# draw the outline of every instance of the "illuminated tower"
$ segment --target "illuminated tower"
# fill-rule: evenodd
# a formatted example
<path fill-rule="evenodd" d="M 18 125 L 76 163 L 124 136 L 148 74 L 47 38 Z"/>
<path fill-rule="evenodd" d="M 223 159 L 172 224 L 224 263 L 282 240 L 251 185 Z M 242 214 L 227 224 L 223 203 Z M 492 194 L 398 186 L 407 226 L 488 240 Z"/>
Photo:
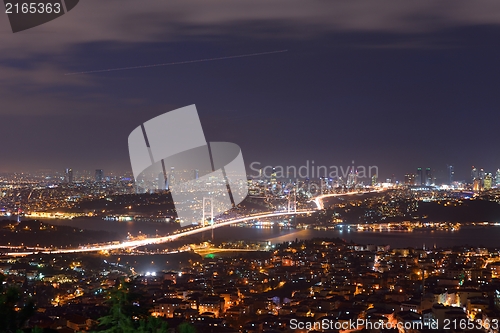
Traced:
<path fill-rule="evenodd" d="M 425 182 L 423 176 L 423 171 L 421 167 L 419 167 L 417 168 L 416 185 L 421 185 L 425 184 Z"/>
<path fill-rule="evenodd" d="M 478 191 L 482 190 L 482 185 L 480 180 L 478 179 L 480 178 L 476 178 L 475 180 L 474 178 L 473 185 L 473 189 L 474 191 Z"/>
<path fill-rule="evenodd" d="M 471 179 L 474 184 L 474 182 L 475 180 L 479 178 L 479 173 L 477 168 L 473 166 L 471 172 Z"/>
<path fill-rule="evenodd" d="M 425 181 L 425 185 L 430 186 L 432 184 L 433 184 L 432 174 L 431 172 L 431 168 L 426 168 L 425 172 L 425 176 L 426 180 Z"/>
<path fill-rule="evenodd" d="M 203 209 L 202 226 L 206 226 L 206 224 L 211 225 L 213 226 L 214 222 L 214 211 L 213 198 L 207 197 L 203 197 Z M 208 217 L 210 219 L 207 221 Z"/>
<path fill-rule="evenodd" d="M 493 177 L 491 173 L 486 173 L 484 179 L 484 184 L 483 186 L 484 190 L 490 190 L 492 188 L 493 182 Z"/>
<path fill-rule="evenodd" d="M 354 166 L 351 170 L 351 171 L 348 176 L 347 183 L 348 186 L 352 186 L 356 185 L 357 177 L 357 172 L 358 171 L 354 172 Z"/>
<path fill-rule="evenodd" d="M 454 181 L 454 167 L 452 165 L 448 165 L 448 175 L 449 185 L 452 185 Z"/>
<path fill-rule="evenodd" d="M 373 187 L 374 186 L 377 184 L 377 175 L 373 175 L 371 179 L 371 183 Z"/>
<path fill-rule="evenodd" d="M 95 182 L 100 182 L 104 181 L 104 173 L 102 169 L 96 169 L 95 172 Z"/>
<path fill-rule="evenodd" d="M 73 170 L 71 168 L 67 168 L 65 171 L 65 181 L 68 183 L 73 183 Z"/>
<path fill-rule="evenodd" d="M 500 169 L 497 169 L 496 174 L 496 186 L 499 187 L 500 187 Z"/>
<path fill-rule="evenodd" d="M 165 189 L 167 190 L 171 190 L 171 188 L 175 181 L 175 168 L 172 166 L 166 180 Z"/>
<path fill-rule="evenodd" d="M 277 177 L 276 170 L 273 166 L 273 168 L 270 180 L 271 185 L 274 186 L 277 184 Z"/>

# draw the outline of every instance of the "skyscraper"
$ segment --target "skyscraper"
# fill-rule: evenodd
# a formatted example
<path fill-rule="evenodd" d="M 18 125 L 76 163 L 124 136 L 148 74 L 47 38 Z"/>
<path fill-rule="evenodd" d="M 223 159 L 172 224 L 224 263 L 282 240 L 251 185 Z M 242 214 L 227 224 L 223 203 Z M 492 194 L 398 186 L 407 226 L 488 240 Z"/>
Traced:
<path fill-rule="evenodd" d="M 500 169 L 497 169 L 496 174 L 496 186 L 499 187 L 500 187 Z"/>
<path fill-rule="evenodd" d="M 491 173 L 486 173 L 484 179 L 484 187 L 483 185 L 484 190 L 490 190 L 492 188 L 493 182 L 493 177 Z"/>
<path fill-rule="evenodd" d="M 479 179 L 479 173 L 477 168 L 473 166 L 471 172 L 471 179 L 473 184 L 476 179 Z"/>
<path fill-rule="evenodd" d="M 482 186 L 480 181 L 479 178 L 476 178 L 473 182 L 473 190 L 476 191 L 480 191 L 482 190 Z"/>
<path fill-rule="evenodd" d="M 354 172 L 354 168 L 352 168 L 351 171 L 348 176 L 347 181 L 347 185 L 350 186 L 355 186 L 357 183 L 357 172 L 358 171 Z"/>
<path fill-rule="evenodd" d="M 170 170 L 170 172 L 167 178 L 166 185 L 166 189 L 169 190 L 170 190 L 175 181 L 175 168 L 172 166 Z"/>
<path fill-rule="evenodd" d="M 276 169 L 273 167 L 271 176 L 270 181 L 271 185 L 273 185 L 273 186 L 277 184 L 277 176 Z"/>
<path fill-rule="evenodd" d="M 425 181 L 425 185 L 429 186 L 433 184 L 433 180 L 431 170 L 431 168 L 426 168 L 425 172 L 425 176 L 426 180 Z"/>
<path fill-rule="evenodd" d="M 65 171 L 65 181 L 68 183 L 73 183 L 73 170 L 71 168 L 67 168 Z"/>
<path fill-rule="evenodd" d="M 102 169 L 96 169 L 95 172 L 95 182 L 100 182 L 104 181 L 104 173 Z"/>
<path fill-rule="evenodd" d="M 485 175 L 486 175 L 484 170 L 482 167 L 479 171 L 479 178 L 482 183 L 484 183 Z"/>
<path fill-rule="evenodd" d="M 448 168 L 448 177 L 449 185 L 452 185 L 454 181 L 454 167 L 452 165 L 448 165 L 447 170 Z"/>
<path fill-rule="evenodd" d="M 416 185 L 421 185 L 425 184 L 425 182 L 423 176 L 423 171 L 421 167 L 418 167 L 417 170 L 416 181 Z"/>
<path fill-rule="evenodd" d="M 196 169 L 194 171 L 194 178 L 195 180 L 199 179 L 199 171 L 200 170 Z"/>

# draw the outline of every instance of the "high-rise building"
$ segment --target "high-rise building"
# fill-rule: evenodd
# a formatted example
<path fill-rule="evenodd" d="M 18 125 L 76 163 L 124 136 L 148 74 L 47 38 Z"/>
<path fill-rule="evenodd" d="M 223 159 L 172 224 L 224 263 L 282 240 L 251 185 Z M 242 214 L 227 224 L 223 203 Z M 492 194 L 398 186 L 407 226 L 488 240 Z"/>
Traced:
<path fill-rule="evenodd" d="M 496 186 L 499 187 L 500 187 L 500 169 L 497 169 L 496 174 Z"/>
<path fill-rule="evenodd" d="M 95 182 L 100 182 L 104 181 L 104 173 L 102 169 L 96 169 L 95 172 Z"/>
<path fill-rule="evenodd" d="M 199 179 L 199 171 L 200 170 L 196 169 L 194 171 L 194 178 L 195 180 Z"/>
<path fill-rule="evenodd" d="M 425 172 L 425 176 L 426 180 L 425 181 L 425 185 L 429 186 L 433 184 L 433 180 L 432 175 L 431 168 L 426 168 Z"/>
<path fill-rule="evenodd" d="M 373 175 L 371 179 L 371 183 L 373 187 L 374 186 L 377 184 L 377 175 Z"/>
<path fill-rule="evenodd" d="M 172 166 L 170 170 L 170 172 L 167 178 L 166 185 L 166 189 L 168 190 L 172 187 L 175 182 L 175 168 Z"/>
<path fill-rule="evenodd" d="M 423 171 L 421 167 L 418 167 L 417 170 L 416 181 L 416 185 L 421 185 L 425 184 L 425 182 L 423 176 Z"/>
<path fill-rule="evenodd" d="M 415 185 L 415 175 L 413 174 L 406 174 L 405 177 L 405 185 Z"/>
<path fill-rule="evenodd" d="M 67 168 L 65 171 L 65 181 L 68 183 L 73 183 L 73 170 L 71 168 Z"/>
<path fill-rule="evenodd" d="M 350 186 L 355 186 L 357 183 L 357 173 L 358 175 L 357 169 L 355 173 L 354 168 L 353 168 L 349 174 L 347 180 L 347 185 Z"/>
<path fill-rule="evenodd" d="M 481 182 L 479 178 L 476 178 L 473 182 L 473 190 L 476 191 L 480 191 L 482 190 L 482 186 Z"/>
<path fill-rule="evenodd" d="M 452 165 L 448 165 L 447 170 L 448 168 L 448 179 L 449 185 L 452 185 L 454 181 L 454 167 Z"/>
<path fill-rule="evenodd" d="M 492 188 L 493 184 L 493 177 L 491 173 L 486 173 L 484 177 L 483 184 L 484 184 L 483 186 L 484 190 L 490 190 Z"/>
<path fill-rule="evenodd" d="M 483 184 L 484 182 L 485 177 L 485 173 L 484 169 L 481 168 L 479 171 L 479 179 L 480 179 Z"/>
<path fill-rule="evenodd" d="M 276 185 L 277 183 L 277 176 L 276 169 L 273 167 L 271 175 L 270 180 L 271 185 Z"/>
<path fill-rule="evenodd" d="M 473 166 L 471 172 L 471 179 L 473 184 L 476 179 L 479 179 L 479 173 L 477 168 Z"/>

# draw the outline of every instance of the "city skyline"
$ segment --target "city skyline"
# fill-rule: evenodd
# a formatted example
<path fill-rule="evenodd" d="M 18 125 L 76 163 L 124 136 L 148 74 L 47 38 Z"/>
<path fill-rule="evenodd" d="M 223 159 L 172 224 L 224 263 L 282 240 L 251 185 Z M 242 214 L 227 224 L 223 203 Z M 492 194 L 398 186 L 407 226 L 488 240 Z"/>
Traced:
<path fill-rule="evenodd" d="M 465 184 L 474 182 L 474 178 L 479 178 L 484 179 L 485 174 L 489 174 L 493 179 L 493 185 L 500 184 L 500 167 L 489 170 L 482 168 L 477 169 L 474 165 L 466 171 L 461 168 L 461 176 L 457 176 L 455 171 L 456 167 L 452 165 L 447 165 L 442 169 L 430 167 L 422 168 L 417 166 L 413 172 L 407 171 L 403 173 L 395 173 L 387 170 L 379 173 L 378 166 L 360 166 L 363 170 L 363 175 L 358 178 L 364 180 L 366 185 L 370 184 L 373 175 L 381 182 L 386 179 L 392 179 L 404 184 L 408 183 L 407 178 L 411 176 L 413 185 L 450 184 L 456 182 Z M 67 182 L 69 178 L 77 180 L 86 180 L 95 179 L 95 181 L 104 181 L 113 178 L 125 177 L 132 178 L 132 170 L 108 170 L 106 176 L 103 169 L 82 169 L 66 168 L 64 169 L 48 169 L 31 171 L 25 170 L 20 170 L 12 172 L 6 172 L 0 173 L 6 175 L 20 173 L 35 176 L 41 176 L 43 175 L 61 179 Z M 283 166 L 279 165 L 278 179 L 320 179 L 324 177 L 334 179 L 340 178 L 347 179 L 348 174 L 352 171 L 358 171 L 359 166 L 355 166 L 353 161 L 353 165 L 339 166 L 308 165 L 309 170 L 303 175 L 299 169 L 305 165 L 296 165 Z M 247 168 L 247 178 L 271 178 L 270 170 L 277 166 L 266 165 L 259 169 L 255 169 L 251 164 L 256 162 L 252 162 Z M 180 169 L 176 172 L 192 174 L 194 180 L 198 178 L 199 169 Z M 481 178 L 473 175 L 475 169 L 482 172 Z M 431 172 L 425 175 L 423 172 Z M 422 171 L 422 176 L 418 173 Z M 210 170 L 203 170 L 207 172 Z"/>
<path fill-rule="evenodd" d="M 425 333 L 431 332 L 500 333 L 500 155 L 495 149 L 500 137 L 497 127 L 500 98 L 500 2 L 495 0 L 411 1 L 190 0 L 117 0 L 95 1 L 65 0 L 5 0 L 4 20 L 0 20 L 0 132 L 0 332 L 40 332 L 243 333 L 372 332 Z"/>

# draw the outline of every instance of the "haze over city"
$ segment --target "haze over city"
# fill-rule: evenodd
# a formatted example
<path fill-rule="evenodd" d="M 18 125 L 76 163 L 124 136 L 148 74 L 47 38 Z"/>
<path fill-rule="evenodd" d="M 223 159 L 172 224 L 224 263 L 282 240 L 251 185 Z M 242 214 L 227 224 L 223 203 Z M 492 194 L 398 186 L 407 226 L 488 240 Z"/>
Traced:
<path fill-rule="evenodd" d="M 500 96 L 500 2 L 490 0 L 418 1 L 370 0 L 348 1 L 248 0 L 232 1 L 36 0 L 4 0 L 5 12 L 0 14 L 0 279 L 0 333 L 307 333 L 311 332 L 360 333 L 500 333 L 500 155 L 497 151 Z"/>

